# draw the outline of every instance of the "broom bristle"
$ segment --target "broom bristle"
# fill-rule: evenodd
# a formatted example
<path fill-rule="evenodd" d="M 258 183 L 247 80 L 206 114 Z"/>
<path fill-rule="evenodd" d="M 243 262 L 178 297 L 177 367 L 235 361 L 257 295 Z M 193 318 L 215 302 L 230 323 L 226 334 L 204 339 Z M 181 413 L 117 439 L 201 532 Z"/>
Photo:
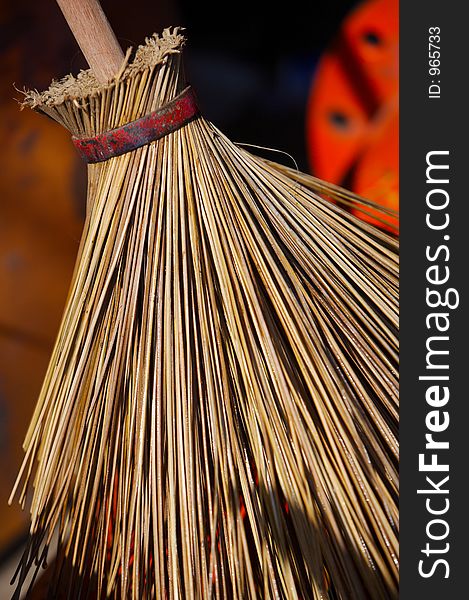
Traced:
<path fill-rule="evenodd" d="M 97 592 L 123 598 L 271 598 L 308 599 L 395 598 L 397 594 L 397 244 L 394 238 L 362 222 L 327 197 L 356 206 L 360 202 L 350 194 L 255 157 L 232 143 L 201 116 L 175 133 L 135 151 L 89 167 L 88 212 L 78 259 L 63 319 L 41 394 L 25 442 L 25 459 L 16 487 L 23 504 L 32 482 L 31 533 L 20 579 L 58 531 L 60 553 L 73 569 L 70 597 L 86 597 L 86 581 L 96 577 Z M 97 86 L 89 73 L 55 85 L 47 94 L 29 94 L 27 102 L 64 125 L 76 136 L 91 136 L 145 115 L 174 98 L 185 86 L 180 64 L 183 39 L 178 29 L 152 37 L 115 81 L 107 87 Z"/>

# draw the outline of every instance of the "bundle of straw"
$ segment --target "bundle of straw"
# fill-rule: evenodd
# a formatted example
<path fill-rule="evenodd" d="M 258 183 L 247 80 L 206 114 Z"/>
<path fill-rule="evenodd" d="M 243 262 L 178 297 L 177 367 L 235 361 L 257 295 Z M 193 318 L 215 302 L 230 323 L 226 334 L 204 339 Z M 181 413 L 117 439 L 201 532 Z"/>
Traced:
<path fill-rule="evenodd" d="M 121 598 L 216 598 L 361 599 L 397 597 L 397 240 L 350 215 L 343 206 L 367 207 L 349 193 L 256 157 L 233 144 L 201 115 L 177 131 L 132 152 L 89 166 L 88 213 L 69 297 L 43 388 L 25 442 L 25 459 L 15 488 L 23 505 L 32 483 L 31 536 L 20 567 L 20 583 L 33 564 L 44 559 L 56 529 L 60 551 L 75 571 L 70 597 L 87 597 L 86 582 L 95 577 L 98 593 Z M 25 103 L 53 118 L 78 137 L 92 136 L 132 121 L 173 100 L 186 86 L 181 67 L 182 32 L 175 28 L 149 38 L 111 83 L 101 86 L 89 71 L 54 84 L 46 93 L 29 92 Z"/>

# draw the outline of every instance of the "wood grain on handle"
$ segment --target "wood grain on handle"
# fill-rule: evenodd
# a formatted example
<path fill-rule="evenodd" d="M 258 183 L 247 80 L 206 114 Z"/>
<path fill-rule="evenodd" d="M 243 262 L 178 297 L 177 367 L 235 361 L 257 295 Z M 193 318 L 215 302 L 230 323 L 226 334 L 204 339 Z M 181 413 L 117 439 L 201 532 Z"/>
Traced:
<path fill-rule="evenodd" d="M 119 70 L 124 59 L 124 55 L 98 0 L 57 0 L 57 1 L 77 42 L 96 78 L 102 83 L 109 81 Z"/>

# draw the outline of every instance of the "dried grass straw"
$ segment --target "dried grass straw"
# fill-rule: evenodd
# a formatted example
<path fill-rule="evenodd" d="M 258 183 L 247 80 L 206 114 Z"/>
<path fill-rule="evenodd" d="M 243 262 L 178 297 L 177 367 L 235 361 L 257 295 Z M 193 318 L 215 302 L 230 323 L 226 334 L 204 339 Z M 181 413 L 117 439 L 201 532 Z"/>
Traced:
<path fill-rule="evenodd" d="M 351 216 L 341 205 L 367 207 L 348 192 L 263 160 L 234 145 L 208 121 L 200 117 L 178 131 L 133 152 L 89 167 L 88 212 L 74 276 L 55 348 L 24 446 L 26 456 L 14 490 L 23 506 L 32 483 L 31 534 L 18 579 L 44 557 L 55 530 L 59 532 L 59 550 L 74 569 L 69 597 L 86 597 L 86 581 L 96 577 L 98 591 L 118 598 L 211 598 L 366 599 L 397 597 L 397 360 L 397 328 L 398 268 L 396 239 Z M 150 38 L 110 86 L 99 86 L 88 71 L 53 85 L 47 93 L 29 93 L 26 102 L 62 124 L 77 136 L 88 136 L 125 124 L 165 104 L 186 87 L 181 67 L 182 34 L 176 29 Z M 59 568 L 55 576 L 58 590 L 62 576 Z"/>

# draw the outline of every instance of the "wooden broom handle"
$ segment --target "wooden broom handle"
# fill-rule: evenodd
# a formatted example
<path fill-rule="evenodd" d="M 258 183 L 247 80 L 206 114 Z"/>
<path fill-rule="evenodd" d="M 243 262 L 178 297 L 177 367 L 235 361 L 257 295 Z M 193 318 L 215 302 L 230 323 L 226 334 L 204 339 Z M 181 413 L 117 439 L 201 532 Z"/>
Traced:
<path fill-rule="evenodd" d="M 105 83 L 118 73 L 124 59 L 124 54 L 104 13 L 98 0 L 56 0 L 78 44 L 95 76 L 101 83 Z"/>

